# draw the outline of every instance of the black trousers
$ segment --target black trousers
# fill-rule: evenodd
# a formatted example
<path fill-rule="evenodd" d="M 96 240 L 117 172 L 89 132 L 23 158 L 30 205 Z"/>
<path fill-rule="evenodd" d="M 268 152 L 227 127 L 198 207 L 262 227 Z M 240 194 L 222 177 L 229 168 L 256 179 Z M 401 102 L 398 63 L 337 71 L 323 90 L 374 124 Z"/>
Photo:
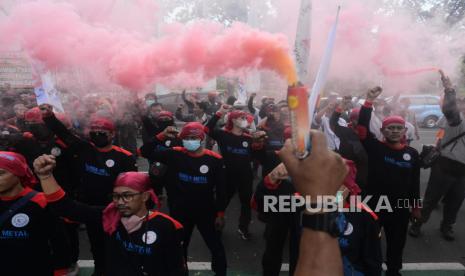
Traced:
<path fill-rule="evenodd" d="M 385 235 L 386 239 L 386 254 L 387 276 L 396 275 L 400 275 L 399 272 L 402 268 L 402 264 L 403 252 L 405 245 L 408 227 L 410 216 L 410 210 L 406 208 L 401 209 L 394 209 L 393 213 L 383 212 L 379 213 L 379 221 L 380 225 L 384 230 Z"/>
<path fill-rule="evenodd" d="M 93 256 L 94 264 L 94 271 L 93 276 L 99 276 L 104 275 L 105 271 L 106 271 L 105 266 L 105 235 L 102 224 L 86 224 L 86 228 L 89 239 L 91 250 Z"/>
<path fill-rule="evenodd" d="M 293 275 L 295 270 L 298 258 L 300 236 L 299 215 L 295 213 L 285 213 L 281 214 L 269 214 L 267 218 L 264 235 L 265 241 L 265 250 L 262 259 L 263 276 L 279 276 L 281 270 L 283 254 L 283 251 L 287 237 L 289 236 L 289 275 Z"/>
<path fill-rule="evenodd" d="M 69 244 L 70 246 L 68 252 L 69 250 L 71 264 L 73 264 L 77 262 L 79 258 L 79 236 L 78 232 L 79 224 L 75 223 L 71 223 L 65 222 L 65 230 L 68 236 L 69 240 Z"/>
<path fill-rule="evenodd" d="M 219 276 L 226 276 L 227 264 L 225 250 L 221 238 L 221 233 L 215 229 L 215 213 L 213 209 L 211 211 L 203 212 L 194 212 L 190 209 L 183 210 L 175 209 L 170 209 L 170 215 L 177 220 L 183 225 L 183 230 L 184 234 L 183 245 L 185 253 L 185 259 L 188 260 L 188 249 L 194 227 L 197 226 L 197 228 L 210 251 L 212 256 L 212 266 L 211 268 L 214 273 Z"/>
<path fill-rule="evenodd" d="M 67 232 L 65 227 L 65 223 L 61 218 L 55 217 L 53 223 L 54 223 L 53 230 L 51 237 L 52 258 L 54 263 L 54 269 L 62 269 L 69 268 L 71 264 L 71 255 L 69 250 L 70 246 L 70 240 Z"/>
<path fill-rule="evenodd" d="M 456 221 L 457 215 L 465 197 L 465 164 L 463 169 L 456 165 L 457 162 L 444 158 L 440 158 L 433 166 L 423 201 L 422 216 L 422 222 L 426 222 L 442 197 L 444 198 L 443 219 L 441 225 L 443 227 L 451 227 Z"/>
<path fill-rule="evenodd" d="M 227 207 L 237 191 L 239 196 L 241 207 L 240 215 L 239 220 L 239 228 L 243 231 L 248 232 L 248 228 L 251 220 L 251 209 L 250 202 L 252 197 L 253 189 L 253 175 L 251 171 L 249 172 L 239 172 L 235 173 L 231 172 L 227 172 L 226 176 L 227 186 Z"/>

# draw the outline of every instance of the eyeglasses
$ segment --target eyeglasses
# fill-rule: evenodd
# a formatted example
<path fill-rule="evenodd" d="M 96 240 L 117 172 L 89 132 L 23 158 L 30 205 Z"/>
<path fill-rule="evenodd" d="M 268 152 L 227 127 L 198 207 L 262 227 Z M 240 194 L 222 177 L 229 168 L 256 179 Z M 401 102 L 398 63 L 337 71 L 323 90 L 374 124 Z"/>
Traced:
<path fill-rule="evenodd" d="M 143 193 L 144 192 L 132 193 L 127 192 L 123 193 L 113 193 L 111 194 L 111 198 L 114 202 L 118 202 L 121 198 L 125 203 L 132 201 L 136 195 L 139 195 Z"/>

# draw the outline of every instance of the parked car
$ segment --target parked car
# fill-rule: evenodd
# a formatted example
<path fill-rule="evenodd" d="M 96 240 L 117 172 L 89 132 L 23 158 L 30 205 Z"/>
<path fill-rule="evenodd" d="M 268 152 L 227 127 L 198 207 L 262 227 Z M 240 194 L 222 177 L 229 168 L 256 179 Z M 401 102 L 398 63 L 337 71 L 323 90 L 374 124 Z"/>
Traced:
<path fill-rule="evenodd" d="M 443 115 L 441 108 L 441 100 L 439 96 L 423 94 L 419 95 L 401 95 L 398 100 L 399 103 L 404 99 L 408 99 L 410 102 L 409 110 L 415 113 L 418 125 L 424 127 L 428 128 L 432 128 L 436 127 L 439 120 Z"/>

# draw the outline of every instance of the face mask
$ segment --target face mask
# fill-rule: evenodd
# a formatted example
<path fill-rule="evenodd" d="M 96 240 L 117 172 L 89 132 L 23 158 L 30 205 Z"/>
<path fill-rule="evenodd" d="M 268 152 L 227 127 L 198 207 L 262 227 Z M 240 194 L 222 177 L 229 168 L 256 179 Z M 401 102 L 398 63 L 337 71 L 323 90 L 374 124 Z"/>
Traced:
<path fill-rule="evenodd" d="M 125 228 L 129 234 L 134 232 L 140 229 L 145 218 L 145 216 L 141 218 L 135 215 L 133 215 L 129 217 L 122 217 L 121 220 L 122 223 Z"/>
<path fill-rule="evenodd" d="M 30 130 L 34 137 L 38 140 L 47 140 L 52 137 L 52 133 L 45 125 L 39 124 L 35 124 L 30 126 Z"/>
<path fill-rule="evenodd" d="M 236 120 L 235 125 L 240 128 L 242 129 L 246 129 L 248 125 L 248 124 L 247 120 Z"/>
<path fill-rule="evenodd" d="M 146 100 L 145 102 L 148 107 L 149 107 L 156 102 L 154 101 L 156 100 Z"/>
<path fill-rule="evenodd" d="M 108 137 L 109 136 L 105 133 L 95 132 L 89 132 L 90 139 L 91 141 L 96 147 L 101 148 L 108 146 L 110 143 Z"/>
<path fill-rule="evenodd" d="M 198 150 L 201 145 L 201 141 L 199 140 L 182 140 L 183 144 L 184 148 L 185 148 L 189 151 L 193 152 L 197 150 Z"/>

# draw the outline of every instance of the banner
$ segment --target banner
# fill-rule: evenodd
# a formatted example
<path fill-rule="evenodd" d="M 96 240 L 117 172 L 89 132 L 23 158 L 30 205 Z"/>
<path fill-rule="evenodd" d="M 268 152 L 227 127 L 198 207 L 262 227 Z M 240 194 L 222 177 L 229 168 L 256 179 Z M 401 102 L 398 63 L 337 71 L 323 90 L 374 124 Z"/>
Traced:
<path fill-rule="evenodd" d="M 64 111 L 59 95 L 59 93 L 56 89 L 51 73 L 48 70 L 48 72 L 40 76 L 40 85 L 34 88 L 34 92 L 36 96 L 37 104 L 39 105 L 44 104 L 48 104 L 53 105 L 54 111 L 63 113 Z"/>
<path fill-rule="evenodd" d="M 238 82 L 237 96 L 237 100 L 242 103 L 247 104 L 248 96 L 247 97 L 247 92 L 245 84 L 240 80 Z"/>
<path fill-rule="evenodd" d="M 338 7 L 335 23 L 330 31 L 328 38 L 327 43 L 323 57 L 314 83 L 311 92 L 308 104 L 309 106 L 309 120 L 311 124 L 313 122 L 313 118 L 315 111 L 317 102 L 322 91 L 325 85 L 327 78 L 327 74 L 328 74 L 332 56 L 333 49 L 334 47 L 338 24 L 339 19 L 340 7 Z"/>

